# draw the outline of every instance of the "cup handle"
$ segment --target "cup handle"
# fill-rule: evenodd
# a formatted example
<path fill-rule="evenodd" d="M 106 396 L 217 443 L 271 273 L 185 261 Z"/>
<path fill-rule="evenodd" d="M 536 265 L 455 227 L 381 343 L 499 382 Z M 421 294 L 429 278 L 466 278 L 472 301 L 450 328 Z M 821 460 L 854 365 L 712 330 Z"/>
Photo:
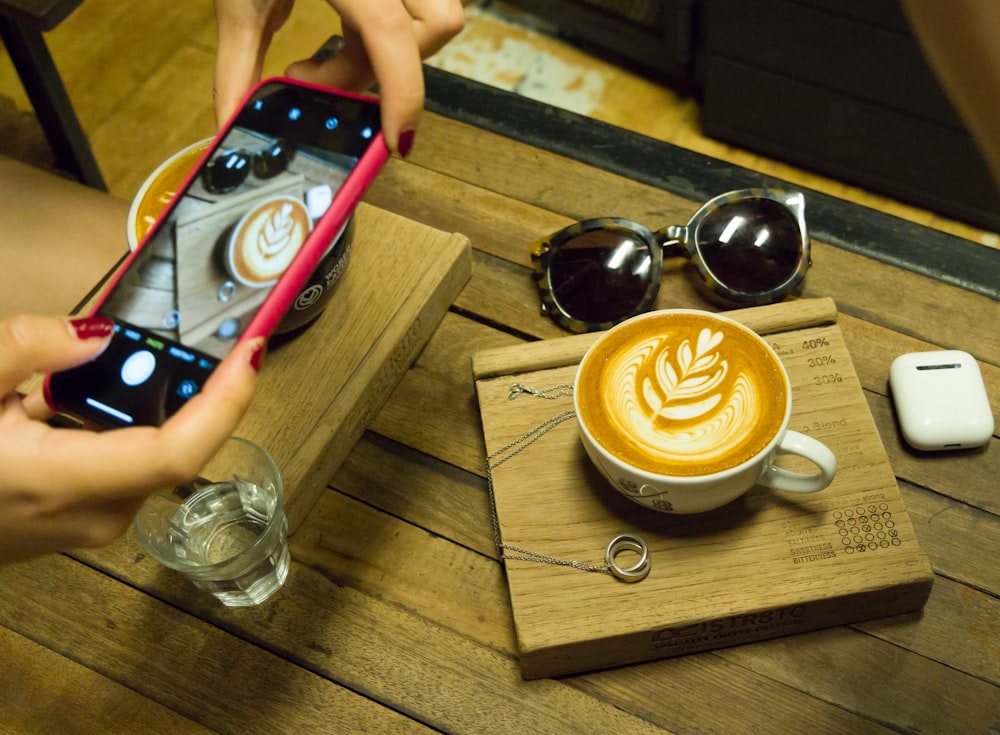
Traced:
<path fill-rule="evenodd" d="M 777 454 L 792 454 L 803 457 L 816 465 L 819 471 L 812 474 L 800 473 L 769 465 L 758 482 L 762 484 L 778 490 L 802 493 L 810 493 L 819 491 L 827 487 L 833 480 L 837 466 L 836 458 L 830 449 L 818 440 L 798 432 L 789 430 L 778 444 Z"/>

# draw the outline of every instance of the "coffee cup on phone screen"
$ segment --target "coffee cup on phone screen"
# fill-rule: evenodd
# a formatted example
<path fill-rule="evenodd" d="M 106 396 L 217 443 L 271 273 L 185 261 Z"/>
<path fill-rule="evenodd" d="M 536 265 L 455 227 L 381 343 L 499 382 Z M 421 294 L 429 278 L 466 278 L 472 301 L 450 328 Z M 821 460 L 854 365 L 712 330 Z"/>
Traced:
<path fill-rule="evenodd" d="M 225 248 L 224 265 L 227 274 L 246 287 L 259 288 L 271 285 L 298 249 L 312 224 L 329 206 L 333 193 L 328 186 L 317 186 L 305 192 L 305 202 L 287 197 L 277 205 L 263 202 L 252 208 L 233 229 Z M 127 236 L 130 250 L 135 250 L 175 196 L 211 144 L 213 139 L 205 139 L 191 144 L 169 157 L 148 176 L 133 199 L 128 217 Z M 335 237 L 318 265 L 275 331 L 277 335 L 291 333 L 313 322 L 327 305 L 349 261 L 354 235 L 354 218 L 353 213 Z"/>
<path fill-rule="evenodd" d="M 631 500 L 650 509 L 677 514 L 699 513 L 724 506 L 757 485 L 792 493 L 813 493 L 828 487 L 836 471 L 836 458 L 826 445 L 788 428 L 792 407 L 792 389 L 787 372 L 774 350 L 753 331 L 726 316 L 695 310 L 663 310 L 636 316 L 607 331 L 594 342 L 580 363 L 574 386 L 574 401 L 579 433 L 588 456 L 613 486 Z M 805 474 L 780 467 L 774 461 L 783 454 L 798 455 L 815 464 L 817 472 Z"/>

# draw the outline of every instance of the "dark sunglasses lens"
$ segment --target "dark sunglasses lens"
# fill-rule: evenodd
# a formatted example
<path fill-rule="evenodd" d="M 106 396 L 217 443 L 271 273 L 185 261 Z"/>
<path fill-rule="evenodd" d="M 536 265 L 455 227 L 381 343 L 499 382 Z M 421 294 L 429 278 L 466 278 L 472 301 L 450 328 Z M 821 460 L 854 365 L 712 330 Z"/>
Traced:
<path fill-rule="evenodd" d="M 202 180 L 205 189 L 214 194 L 223 194 L 231 192 L 247 179 L 250 168 L 250 159 L 245 153 L 239 150 L 228 150 L 220 154 L 203 169 Z"/>
<path fill-rule="evenodd" d="M 793 213 L 784 205 L 769 199 L 748 199 L 721 207 L 707 216 L 698 229 L 698 248 L 707 267 L 720 282 L 730 289 L 746 293 L 760 293 L 770 291 L 783 285 L 793 276 L 804 254 L 802 238 L 798 223 Z"/>
<path fill-rule="evenodd" d="M 258 153 L 254 158 L 253 169 L 256 176 L 264 179 L 276 176 L 287 168 L 292 156 L 292 149 L 282 141 L 277 141 L 267 149 Z"/>
<path fill-rule="evenodd" d="M 637 234 L 618 230 L 596 230 L 581 234 L 563 243 L 550 262 L 549 271 L 555 301 L 569 315 L 584 322 L 599 323 L 618 321 L 638 308 L 648 288 L 652 261 L 649 243 Z"/>

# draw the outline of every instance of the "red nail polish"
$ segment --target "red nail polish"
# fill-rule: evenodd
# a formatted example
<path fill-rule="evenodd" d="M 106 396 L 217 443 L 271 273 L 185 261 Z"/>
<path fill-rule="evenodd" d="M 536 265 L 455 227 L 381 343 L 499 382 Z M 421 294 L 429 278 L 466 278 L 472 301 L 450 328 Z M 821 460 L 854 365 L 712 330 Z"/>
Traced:
<path fill-rule="evenodd" d="M 114 322 L 107 317 L 93 317 L 75 318 L 69 320 L 70 326 L 78 339 L 84 340 L 95 338 L 106 338 L 112 334 L 114 327 Z"/>
<path fill-rule="evenodd" d="M 266 343 L 261 343 L 255 347 L 250 357 L 249 363 L 253 370 L 259 373 L 262 360 L 266 351 Z"/>
<path fill-rule="evenodd" d="M 400 133 L 398 143 L 398 152 L 404 158 L 408 156 L 412 147 L 415 135 L 415 130 L 407 130 Z"/>

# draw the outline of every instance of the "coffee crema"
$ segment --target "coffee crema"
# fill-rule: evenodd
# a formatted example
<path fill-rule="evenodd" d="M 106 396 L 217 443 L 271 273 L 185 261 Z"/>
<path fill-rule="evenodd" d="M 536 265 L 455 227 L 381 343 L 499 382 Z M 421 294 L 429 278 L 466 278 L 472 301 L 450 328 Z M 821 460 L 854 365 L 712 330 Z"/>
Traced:
<path fill-rule="evenodd" d="M 623 323 L 599 339 L 580 368 L 576 386 L 576 401 L 580 417 L 596 442 L 621 461 L 648 472 L 670 476 L 704 476 L 738 466 L 763 451 L 782 428 L 790 389 L 776 357 L 752 332 L 733 322 L 686 311 L 648 314 Z"/>
<path fill-rule="evenodd" d="M 303 203 L 292 197 L 282 196 L 263 202 L 245 216 L 236 227 L 233 233 L 230 246 L 230 266 L 235 276 L 248 285 L 260 287 L 270 285 L 286 270 L 305 241 L 311 228 L 311 219 Z"/>
<path fill-rule="evenodd" d="M 189 175 L 191 170 L 211 144 L 211 138 L 193 144 L 173 155 L 158 167 L 144 183 L 133 201 L 129 217 L 130 237 L 135 239 L 129 243 L 131 248 L 143 239 L 173 199 Z"/>

